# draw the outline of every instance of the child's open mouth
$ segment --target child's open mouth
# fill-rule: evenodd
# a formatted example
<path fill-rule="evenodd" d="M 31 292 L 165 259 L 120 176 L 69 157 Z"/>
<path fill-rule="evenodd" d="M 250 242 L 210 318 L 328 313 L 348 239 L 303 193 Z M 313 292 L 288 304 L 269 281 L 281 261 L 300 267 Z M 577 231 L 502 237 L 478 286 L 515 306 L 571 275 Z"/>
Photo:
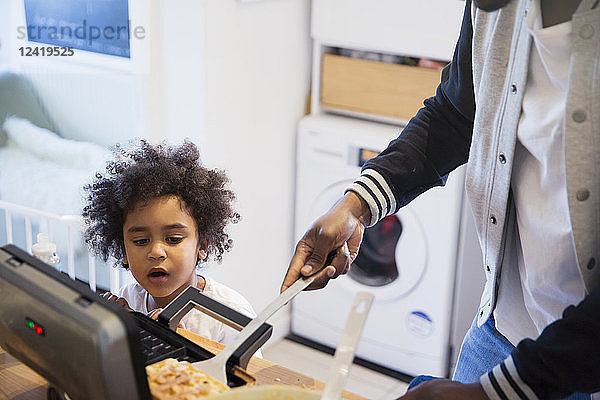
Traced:
<path fill-rule="evenodd" d="M 152 269 L 148 275 L 148 279 L 153 283 L 161 283 L 165 281 L 168 277 L 168 272 L 162 269 Z"/>

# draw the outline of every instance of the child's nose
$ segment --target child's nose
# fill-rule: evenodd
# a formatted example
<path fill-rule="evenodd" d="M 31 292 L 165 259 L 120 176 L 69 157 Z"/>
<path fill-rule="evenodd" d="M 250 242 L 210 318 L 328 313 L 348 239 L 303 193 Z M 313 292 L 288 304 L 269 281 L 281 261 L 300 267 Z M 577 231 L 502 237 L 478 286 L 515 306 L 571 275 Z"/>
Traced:
<path fill-rule="evenodd" d="M 150 259 L 157 259 L 166 258 L 166 253 L 164 249 L 162 244 L 159 242 L 154 242 L 151 247 L 148 255 Z"/>

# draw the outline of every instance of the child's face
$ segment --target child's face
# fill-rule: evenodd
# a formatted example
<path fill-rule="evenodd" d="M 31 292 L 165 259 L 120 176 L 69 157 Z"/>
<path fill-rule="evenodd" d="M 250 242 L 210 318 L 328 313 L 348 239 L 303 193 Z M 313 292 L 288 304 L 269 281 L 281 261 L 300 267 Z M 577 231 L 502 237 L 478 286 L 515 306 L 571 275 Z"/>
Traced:
<path fill-rule="evenodd" d="M 174 298 L 187 287 L 195 282 L 195 268 L 198 258 L 206 258 L 206 252 L 200 245 L 195 221 L 185 208 L 185 204 L 177 196 L 165 196 L 146 202 L 139 202 L 133 210 L 127 214 L 123 228 L 125 252 L 124 258 L 137 282 L 158 302 L 166 304 Z"/>

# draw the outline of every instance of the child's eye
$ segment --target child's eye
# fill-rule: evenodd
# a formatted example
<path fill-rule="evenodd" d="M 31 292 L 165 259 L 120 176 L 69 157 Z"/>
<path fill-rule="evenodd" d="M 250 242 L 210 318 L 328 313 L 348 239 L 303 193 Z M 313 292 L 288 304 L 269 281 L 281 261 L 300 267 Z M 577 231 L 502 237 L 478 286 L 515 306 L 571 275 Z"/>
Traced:
<path fill-rule="evenodd" d="M 135 245 L 140 246 L 141 246 L 145 245 L 149 243 L 149 239 L 137 239 L 132 241 Z"/>
<path fill-rule="evenodd" d="M 180 243 L 183 239 L 183 237 L 167 237 L 166 240 L 167 243 L 172 244 L 176 244 Z"/>

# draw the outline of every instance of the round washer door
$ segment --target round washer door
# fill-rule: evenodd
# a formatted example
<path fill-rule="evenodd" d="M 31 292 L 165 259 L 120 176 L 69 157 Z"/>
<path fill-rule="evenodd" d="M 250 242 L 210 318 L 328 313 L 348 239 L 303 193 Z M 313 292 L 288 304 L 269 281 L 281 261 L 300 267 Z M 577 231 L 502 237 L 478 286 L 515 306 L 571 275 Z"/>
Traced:
<path fill-rule="evenodd" d="M 367 290 L 373 293 L 377 300 L 385 300 L 397 298 L 407 295 L 418 285 L 426 270 L 428 249 L 425 233 L 419 218 L 409 206 L 405 206 L 395 215 L 386 217 L 365 231 L 359 253 L 347 274 L 338 278 L 339 285 L 352 294 L 362 290 Z M 330 208 L 352 182 L 350 179 L 332 184 L 323 190 L 315 199 L 311 206 L 306 225 L 307 226 Z"/>

